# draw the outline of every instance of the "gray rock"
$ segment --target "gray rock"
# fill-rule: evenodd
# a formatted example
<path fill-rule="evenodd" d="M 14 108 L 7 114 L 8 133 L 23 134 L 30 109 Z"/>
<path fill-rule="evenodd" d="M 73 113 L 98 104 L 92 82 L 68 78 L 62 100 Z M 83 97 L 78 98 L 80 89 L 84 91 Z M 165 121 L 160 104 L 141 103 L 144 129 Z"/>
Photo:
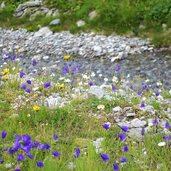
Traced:
<path fill-rule="evenodd" d="M 142 128 L 131 128 L 128 133 L 128 136 L 131 138 L 135 139 L 137 141 L 141 141 L 143 137 L 141 134 Z"/>
<path fill-rule="evenodd" d="M 52 14 L 53 17 L 59 16 L 60 14 L 58 9 L 55 9 Z"/>
<path fill-rule="evenodd" d="M 48 60 L 49 58 L 49 56 L 45 56 L 44 55 L 43 60 Z"/>
<path fill-rule="evenodd" d="M 6 2 L 2 2 L 0 6 L 0 8 L 4 8 L 6 6 L 5 3 Z"/>
<path fill-rule="evenodd" d="M 120 112 L 121 113 L 122 112 L 122 108 L 119 106 L 118 106 L 114 108 L 113 109 L 114 114 L 116 112 Z"/>
<path fill-rule="evenodd" d="M 150 105 L 148 105 L 140 109 L 146 112 L 154 113 L 154 107 Z"/>
<path fill-rule="evenodd" d="M 97 12 L 95 11 L 93 11 L 89 13 L 89 19 L 91 20 L 97 17 Z"/>
<path fill-rule="evenodd" d="M 47 13 L 46 15 L 47 17 L 52 16 L 53 12 L 53 9 L 50 9 Z"/>
<path fill-rule="evenodd" d="M 89 94 L 93 94 L 94 95 L 100 99 L 105 95 L 105 91 L 101 88 L 98 86 L 91 86 L 89 90 L 88 91 Z"/>
<path fill-rule="evenodd" d="M 51 21 L 49 25 L 52 25 L 53 26 L 61 24 L 61 23 L 60 19 L 55 19 Z"/>
<path fill-rule="evenodd" d="M 85 21 L 81 20 L 78 20 L 76 23 L 77 27 L 82 27 L 86 24 Z"/>
<path fill-rule="evenodd" d="M 116 124 L 120 127 L 125 126 L 126 126 L 130 128 L 131 128 L 131 126 L 130 122 L 126 121 L 124 122 L 120 122 Z"/>
<path fill-rule="evenodd" d="M 93 46 L 92 49 L 97 52 L 101 52 L 102 50 L 103 49 L 99 46 Z"/>
<path fill-rule="evenodd" d="M 34 33 L 34 37 L 40 37 L 41 36 L 46 37 L 50 35 L 52 35 L 52 31 L 47 27 L 44 27 L 42 28 L 38 31 Z"/>
<path fill-rule="evenodd" d="M 30 16 L 29 20 L 31 21 L 35 20 L 36 16 L 42 15 L 46 14 L 42 11 L 37 11 L 31 15 Z M 27 12 L 25 13 L 23 13 L 22 16 L 27 15 L 25 14 L 29 12 Z"/>
<path fill-rule="evenodd" d="M 132 107 L 124 107 L 123 112 L 129 112 L 127 111 L 132 112 Z"/>
<path fill-rule="evenodd" d="M 25 9 L 29 7 L 40 7 L 42 5 L 42 1 L 37 0 L 35 1 L 28 1 L 22 4 L 18 4 L 20 5 L 16 8 L 15 12 L 17 13 L 24 10 Z"/>
<path fill-rule="evenodd" d="M 126 116 L 129 117 L 133 117 L 137 114 L 133 113 L 127 113 Z"/>
<path fill-rule="evenodd" d="M 55 97 L 51 96 L 50 96 L 44 100 L 44 105 L 50 109 L 56 109 L 59 105 L 60 107 L 61 101 L 62 103 L 62 99 L 59 95 Z"/>
<path fill-rule="evenodd" d="M 137 118 L 133 119 L 130 123 L 131 127 L 140 128 L 140 127 L 144 127 L 146 125 L 146 121 L 141 121 L 140 119 Z"/>

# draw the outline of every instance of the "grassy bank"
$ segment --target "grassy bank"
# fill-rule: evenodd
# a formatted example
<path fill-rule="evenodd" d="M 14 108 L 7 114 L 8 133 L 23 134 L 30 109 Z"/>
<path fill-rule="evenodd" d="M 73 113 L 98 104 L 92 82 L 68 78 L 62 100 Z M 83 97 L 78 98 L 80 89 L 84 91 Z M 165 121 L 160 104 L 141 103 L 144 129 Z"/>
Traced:
<path fill-rule="evenodd" d="M 157 46 L 169 46 L 171 41 L 167 39 L 170 35 L 171 21 L 171 0 L 162 0 L 164 1 L 156 0 L 125 0 L 121 1 L 115 0 L 93 0 L 95 1 L 87 0 L 69 0 L 65 1 L 61 0 L 58 1 L 54 0 L 45 0 L 44 3 L 50 8 L 56 8 L 60 10 L 61 25 L 56 27 L 52 27 L 52 31 L 69 30 L 74 33 L 82 30 L 85 31 L 89 31 L 91 30 L 107 34 L 115 33 L 120 34 L 125 34 L 138 36 L 145 37 L 149 37 L 153 39 L 153 43 Z M 29 21 L 29 17 L 26 16 L 22 19 L 17 19 L 12 16 L 14 10 L 18 4 L 26 0 L 14 1 L 0 0 L 0 2 L 6 2 L 7 6 L 0 10 L 0 27 L 11 28 L 26 27 L 29 31 L 37 30 L 39 25 L 44 26 L 48 25 L 53 18 L 52 17 L 46 18 L 43 16 L 37 16 L 34 21 Z M 95 19 L 91 20 L 89 19 L 88 15 L 92 10 L 96 10 L 98 15 Z M 79 28 L 76 25 L 76 23 L 79 19 L 83 19 L 86 23 L 85 27 Z"/>

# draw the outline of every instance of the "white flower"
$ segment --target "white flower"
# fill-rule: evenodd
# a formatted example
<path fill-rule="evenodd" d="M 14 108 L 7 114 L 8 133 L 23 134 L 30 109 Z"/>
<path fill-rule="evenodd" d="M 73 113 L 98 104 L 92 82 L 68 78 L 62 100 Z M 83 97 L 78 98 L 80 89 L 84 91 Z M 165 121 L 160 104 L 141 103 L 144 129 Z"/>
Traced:
<path fill-rule="evenodd" d="M 39 87 L 35 87 L 31 90 L 36 91 L 40 88 Z"/>
<path fill-rule="evenodd" d="M 95 77 L 96 74 L 93 72 L 92 71 L 91 77 Z"/>
<path fill-rule="evenodd" d="M 105 106 L 103 105 L 99 105 L 98 104 L 97 109 L 102 110 L 104 110 Z"/>
<path fill-rule="evenodd" d="M 12 68 L 13 72 L 16 68 L 14 67 Z"/>
<path fill-rule="evenodd" d="M 32 115 L 28 114 L 27 113 L 27 117 L 30 117 Z"/>
<path fill-rule="evenodd" d="M 70 83 L 72 81 L 69 79 L 65 79 L 64 82 L 66 83 Z"/>
<path fill-rule="evenodd" d="M 79 82 L 78 85 L 81 86 L 84 84 L 81 82 Z"/>
<path fill-rule="evenodd" d="M 118 82 L 118 78 L 115 76 L 113 76 L 112 81 L 116 83 Z"/>
<path fill-rule="evenodd" d="M 73 162 L 69 162 L 68 165 L 68 169 L 71 169 L 72 170 L 76 167 L 74 163 Z"/>
<path fill-rule="evenodd" d="M 169 92 L 171 95 L 171 90 Z"/>
<path fill-rule="evenodd" d="M 47 68 L 46 67 L 42 67 L 42 70 L 46 70 Z"/>
<path fill-rule="evenodd" d="M 160 146 L 161 147 L 166 145 L 166 142 L 161 142 L 157 144 L 159 145 L 157 146 Z"/>
<path fill-rule="evenodd" d="M 82 75 L 83 79 L 89 79 L 88 75 L 86 74 L 84 74 Z"/>
<path fill-rule="evenodd" d="M 128 74 L 127 77 L 128 79 L 130 76 L 130 74 Z"/>
<path fill-rule="evenodd" d="M 160 90 L 159 88 L 158 92 L 162 92 L 161 88 Z"/>
<path fill-rule="evenodd" d="M 107 82 L 108 80 L 108 78 L 104 78 L 104 81 Z"/>
<path fill-rule="evenodd" d="M 11 168 L 12 167 L 12 163 L 6 163 L 5 166 L 7 169 Z"/>
<path fill-rule="evenodd" d="M 144 97 L 143 96 L 142 101 L 146 101 L 146 99 L 148 98 Z"/>
<path fill-rule="evenodd" d="M 102 77 L 102 74 L 99 74 L 99 77 Z"/>
<path fill-rule="evenodd" d="M 64 80 L 65 78 L 64 77 L 60 77 L 59 80 Z"/>
<path fill-rule="evenodd" d="M 161 82 L 157 82 L 157 86 L 161 86 L 163 84 Z"/>
<path fill-rule="evenodd" d="M 21 60 L 18 58 L 17 57 L 16 62 L 19 62 Z"/>
<path fill-rule="evenodd" d="M 56 75 L 53 73 L 49 76 L 54 77 Z"/>

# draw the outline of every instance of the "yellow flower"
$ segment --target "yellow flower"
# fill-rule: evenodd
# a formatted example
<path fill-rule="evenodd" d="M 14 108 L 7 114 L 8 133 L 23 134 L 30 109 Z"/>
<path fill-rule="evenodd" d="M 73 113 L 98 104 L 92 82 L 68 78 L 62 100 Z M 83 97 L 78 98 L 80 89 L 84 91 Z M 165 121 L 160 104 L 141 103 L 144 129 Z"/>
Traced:
<path fill-rule="evenodd" d="M 64 58 L 64 60 L 69 60 L 70 59 L 70 55 L 65 55 Z"/>
<path fill-rule="evenodd" d="M 8 80 L 9 78 L 8 74 L 7 76 L 6 74 L 3 78 L 4 80 Z"/>
<path fill-rule="evenodd" d="M 34 111 L 39 111 L 41 109 L 40 106 L 35 105 L 33 108 Z"/>
<path fill-rule="evenodd" d="M 9 74 L 9 69 L 5 68 L 4 70 L 3 68 L 3 74 Z"/>
<path fill-rule="evenodd" d="M 57 86 L 59 89 L 63 89 L 64 88 L 64 84 L 62 84 L 58 83 Z"/>

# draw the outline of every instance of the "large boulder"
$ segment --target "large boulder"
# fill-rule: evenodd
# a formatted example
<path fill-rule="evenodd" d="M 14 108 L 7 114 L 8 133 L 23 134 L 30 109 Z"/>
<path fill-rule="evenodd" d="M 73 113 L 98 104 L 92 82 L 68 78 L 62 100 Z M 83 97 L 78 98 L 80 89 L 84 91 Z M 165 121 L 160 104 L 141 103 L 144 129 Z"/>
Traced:
<path fill-rule="evenodd" d="M 52 35 L 53 32 L 47 27 L 41 27 L 43 28 L 39 29 L 40 30 L 34 33 L 34 37 L 40 37 L 41 36 L 46 37 Z"/>
<path fill-rule="evenodd" d="M 34 12 L 39 10 L 39 9 L 42 5 L 42 1 L 40 0 L 36 0 L 34 1 L 28 1 L 24 3 L 20 4 L 19 5 L 16 9 L 14 15 L 14 16 L 19 17 L 23 17 L 25 15 L 29 14 L 33 14 Z"/>

